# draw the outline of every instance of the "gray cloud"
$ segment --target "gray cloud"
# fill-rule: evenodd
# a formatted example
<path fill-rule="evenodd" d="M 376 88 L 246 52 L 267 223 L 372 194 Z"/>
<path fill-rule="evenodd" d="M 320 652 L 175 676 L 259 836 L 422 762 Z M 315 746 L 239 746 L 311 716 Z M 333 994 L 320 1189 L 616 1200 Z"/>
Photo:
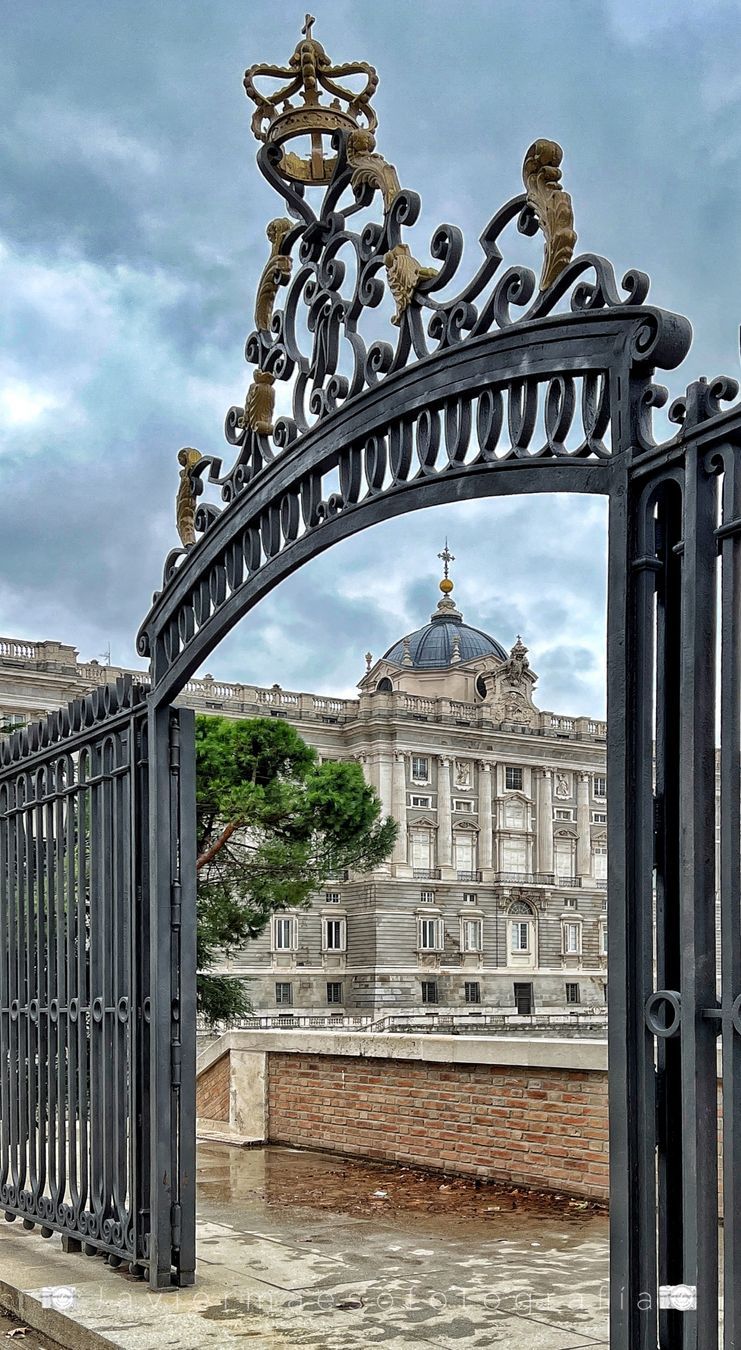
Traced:
<path fill-rule="evenodd" d="M 248 13 L 230 0 L 193 0 L 177 7 L 133 0 L 100 7 L 83 0 L 34 0 L 7 19 L 0 65 L 0 152 L 4 189 L 0 205 L 0 269 L 4 299 L 0 356 L 0 485 L 4 502 L 0 596 L 0 632 L 74 641 L 88 657 L 111 645 L 113 660 L 131 662 L 135 634 L 172 543 L 177 449 L 185 443 L 221 454 L 223 412 L 243 397 L 247 376 L 241 352 L 276 201 L 256 171 L 241 71 L 254 60 L 287 58 L 298 38 L 298 14 L 282 15 L 269 0 L 253 0 Z M 438 221 L 452 218 L 467 232 L 469 267 L 476 263 L 476 240 L 489 215 L 520 186 L 521 153 L 536 135 L 555 136 L 565 146 L 564 179 L 574 199 L 581 247 L 613 256 L 618 272 L 637 264 L 653 275 L 655 301 L 690 314 L 698 332 L 688 374 L 735 372 L 738 315 L 730 298 L 741 291 L 741 138 L 739 131 L 741 16 L 735 6 L 675 0 L 647 7 L 636 0 L 557 6 L 547 0 L 470 0 L 451 9 L 449 0 L 429 0 L 420 8 L 380 0 L 371 9 L 336 0 L 317 23 L 318 34 L 339 60 L 364 55 L 379 67 L 380 148 L 425 200 L 414 248 L 420 258 Z M 488 501 L 426 511 L 361 535 L 314 562 L 263 602 L 207 662 L 216 675 L 351 692 L 369 647 L 377 656 L 401 634 L 425 622 L 437 599 L 438 553 L 446 531 L 456 554 L 456 593 L 467 619 L 509 644 L 522 631 L 539 677 L 543 705 L 598 714 L 603 705 L 605 514 L 600 502 L 567 498 Z M 513 259 L 536 262 L 537 245 L 512 232 Z M 682 391 L 685 371 L 668 380 L 673 394 Z"/>

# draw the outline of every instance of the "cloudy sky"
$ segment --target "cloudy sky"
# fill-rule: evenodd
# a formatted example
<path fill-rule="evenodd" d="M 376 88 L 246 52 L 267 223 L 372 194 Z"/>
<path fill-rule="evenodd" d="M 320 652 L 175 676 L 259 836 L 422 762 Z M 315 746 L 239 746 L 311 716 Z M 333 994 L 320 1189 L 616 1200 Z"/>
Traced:
<path fill-rule="evenodd" d="M 0 352 L 1 634 L 73 643 L 86 660 L 109 649 L 114 663 L 135 664 L 134 638 L 175 538 L 173 504 L 181 445 L 221 454 L 224 411 L 243 400 L 247 379 L 242 350 L 265 252 L 264 224 L 281 209 L 257 171 L 241 74 L 253 61 L 288 59 L 303 23 L 303 8 L 261 0 L 32 0 L 6 8 L 0 66 L 0 277 L 3 335 Z M 423 198 L 421 250 L 439 221 L 454 220 L 473 241 L 492 212 L 519 189 L 522 153 L 536 136 L 555 138 L 565 147 L 564 181 L 574 199 L 579 246 L 651 273 L 653 301 L 690 315 L 697 335 L 689 363 L 669 380 L 673 394 L 698 374 L 736 373 L 741 287 L 741 8 L 703 0 L 374 0 L 373 5 L 322 0 L 315 31 L 335 60 L 368 59 L 379 68 L 379 148 Z M 508 645 L 522 632 L 539 675 L 541 707 L 597 715 L 603 708 L 605 525 L 601 501 L 546 498 L 471 503 L 421 512 L 362 534 L 310 564 L 254 610 L 207 664 L 220 677 L 322 691 L 351 692 L 368 649 L 379 656 L 394 639 L 425 621 L 437 598 L 438 554 L 447 533 L 455 556 L 456 595 L 467 619 Z"/>

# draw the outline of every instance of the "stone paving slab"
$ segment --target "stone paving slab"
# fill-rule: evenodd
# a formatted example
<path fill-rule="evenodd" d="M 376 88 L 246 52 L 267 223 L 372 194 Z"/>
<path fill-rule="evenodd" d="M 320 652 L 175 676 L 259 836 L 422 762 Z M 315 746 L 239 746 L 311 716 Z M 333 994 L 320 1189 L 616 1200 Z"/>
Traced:
<path fill-rule="evenodd" d="M 237 1170 L 237 1182 L 228 1190 L 200 1188 L 197 1281 L 195 1288 L 157 1293 L 99 1259 L 63 1253 L 58 1237 L 47 1241 L 15 1224 L 0 1225 L 0 1301 L 40 1332 L 75 1350 L 201 1350 L 248 1346 L 263 1350 L 362 1350 L 371 1345 L 387 1350 L 478 1350 L 499 1346 L 514 1350 L 577 1350 L 607 1346 L 607 1224 L 603 1214 L 575 1224 L 557 1216 L 491 1215 L 491 1222 L 446 1219 L 440 1215 L 389 1213 L 381 1203 L 369 1204 L 361 1216 L 272 1201 L 268 1189 L 254 1183 L 259 1160 L 252 1156 L 247 1179 Z M 274 1157 L 265 1160 L 266 1177 L 284 1162 Z M 208 1145 L 213 1165 L 219 1162 L 218 1145 Z M 286 1160 L 299 1172 L 306 1162 Z M 370 1196 L 374 1195 L 374 1174 L 369 1174 Z"/>

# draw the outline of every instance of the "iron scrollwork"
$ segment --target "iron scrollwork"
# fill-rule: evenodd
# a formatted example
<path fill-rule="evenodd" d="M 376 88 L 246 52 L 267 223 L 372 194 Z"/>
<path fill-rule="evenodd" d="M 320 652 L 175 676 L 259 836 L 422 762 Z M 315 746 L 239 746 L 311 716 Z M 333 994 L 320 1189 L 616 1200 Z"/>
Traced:
<path fill-rule="evenodd" d="M 188 465 L 187 541 L 167 558 L 160 611 L 185 565 L 193 577 L 164 624 L 158 651 L 168 666 L 227 600 L 271 561 L 337 516 L 381 508 L 386 497 L 450 475 L 568 465 L 577 490 L 592 490 L 586 470 L 607 463 L 615 451 L 612 422 L 619 397 L 624 403 L 623 422 L 639 451 L 652 449 L 651 412 L 665 395 L 651 380 L 654 367 L 676 366 L 690 346 L 688 321 L 645 304 L 650 282 L 643 272 L 629 271 L 619 287 L 610 262 L 595 253 L 572 257 L 576 238 L 570 196 L 561 188 L 561 148 L 545 138 L 531 144 L 522 167 L 525 190 L 496 211 L 480 237 L 481 259 L 464 274 L 462 232 L 448 223 L 434 230 L 426 254 L 405 238 L 420 218 L 421 202 L 376 148 L 376 119 L 370 101 L 378 80 L 371 66 L 334 66 L 315 37 L 309 15 L 301 40 L 286 67 L 252 67 L 244 86 L 257 105 L 253 128 L 261 143 L 257 164 L 286 207 L 267 227 L 270 250 L 257 289 L 254 326 L 244 351 L 254 370 L 244 401 L 228 410 L 224 436 L 234 452 L 230 466 L 208 453 Z M 539 284 L 530 266 L 504 264 L 505 234 L 514 227 L 525 237 L 543 233 L 544 260 Z M 239 503 L 239 534 L 216 547 L 214 530 Z M 261 74 L 287 81 L 280 97 L 258 92 Z M 146 622 L 139 635 L 139 652 L 149 656 L 157 623 Z M 366 81 L 358 95 L 337 81 L 355 73 Z M 616 391 L 615 370 L 629 366 L 635 375 Z M 209 559 L 196 564 L 202 542 L 211 538 Z M 204 492 L 207 485 L 220 489 L 221 504 Z M 303 157 L 292 148 L 300 139 L 309 146 Z"/>

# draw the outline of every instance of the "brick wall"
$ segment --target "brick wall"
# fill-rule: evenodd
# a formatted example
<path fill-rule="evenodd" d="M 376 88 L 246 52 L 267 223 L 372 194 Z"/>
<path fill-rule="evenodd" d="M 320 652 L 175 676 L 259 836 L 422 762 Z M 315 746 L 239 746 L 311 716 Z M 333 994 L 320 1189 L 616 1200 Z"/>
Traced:
<path fill-rule="evenodd" d="M 229 1053 L 224 1053 L 211 1065 L 198 1075 L 196 1087 L 196 1113 L 199 1118 L 213 1120 L 228 1121 L 230 1112 L 230 1058 Z"/>
<path fill-rule="evenodd" d="M 524 1185 L 607 1199 L 608 1189 L 607 1073 L 601 1071 L 485 1064 L 450 1064 L 394 1059 L 370 1059 L 347 1055 L 281 1053 L 273 1051 L 268 1055 L 269 1137 L 271 1141 L 385 1160 L 414 1163 L 451 1171 L 470 1173 Z"/>

